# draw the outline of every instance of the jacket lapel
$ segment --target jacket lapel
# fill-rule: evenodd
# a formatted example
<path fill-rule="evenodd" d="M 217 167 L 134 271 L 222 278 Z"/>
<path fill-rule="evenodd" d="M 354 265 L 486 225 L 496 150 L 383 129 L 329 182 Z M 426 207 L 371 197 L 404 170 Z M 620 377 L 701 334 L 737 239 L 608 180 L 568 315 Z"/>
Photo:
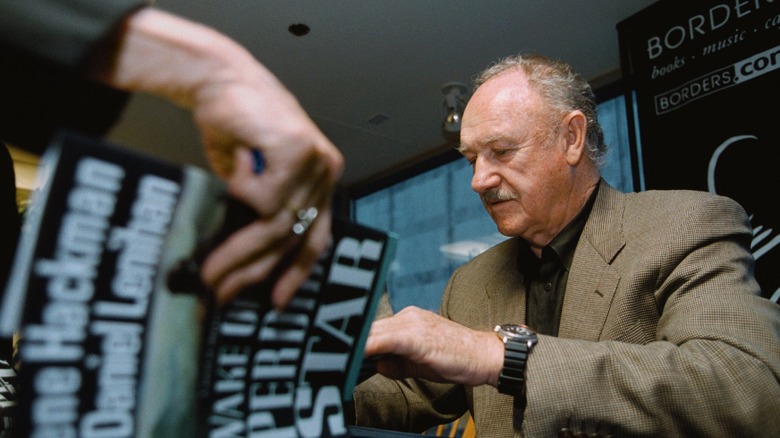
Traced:
<path fill-rule="evenodd" d="M 502 245 L 502 253 L 496 259 L 501 261 L 490 281 L 485 284 L 485 292 L 488 297 L 490 319 L 499 323 L 525 323 L 525 299 L 524 278 L 517 267 L 518 238 L 513 238 Z"/>
<path fill-rule="evenodd" d="M 602 180 L 593 208 L 579 240 L 569 274 L 559 331 L 559 337 L 581 339 L 595 341 L 599 339 L 616 289 L 620 279 L 619 274 L 610 264 L 625 245 L 622 222 L 625 205 L 625 195 L 612 188 Z"/>

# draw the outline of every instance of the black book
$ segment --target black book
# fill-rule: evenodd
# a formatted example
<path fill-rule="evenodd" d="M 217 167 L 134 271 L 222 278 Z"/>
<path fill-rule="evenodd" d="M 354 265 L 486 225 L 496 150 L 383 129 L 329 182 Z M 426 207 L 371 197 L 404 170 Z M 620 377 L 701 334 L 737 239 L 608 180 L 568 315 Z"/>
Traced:
<path fill-rule="evenodd" d="M 41 182 L 28 210 L 14 266 L 0 310 L 0 336 L 18 336 L 19 387 L 16 423 L 17 436 L 164 437 L 288 437 L 349 436 L 343 413 L 361 372 L 364 345 L 395 249 L 395 236 L 337 218 L 333 222 L 333 241 L 287 308 L 280 313 L 273 309 L 268 298 L 272 280 L 249 287 L 224 306 L 216 306 L 197 276 L 198 266 L 209 250 L 233 231 L 254 218 L 252 211 L 227 196 L 222 181 L 198 167 L 177 165 L 77 134 L 66 134 L 51 145 L 41 160 Z"/>

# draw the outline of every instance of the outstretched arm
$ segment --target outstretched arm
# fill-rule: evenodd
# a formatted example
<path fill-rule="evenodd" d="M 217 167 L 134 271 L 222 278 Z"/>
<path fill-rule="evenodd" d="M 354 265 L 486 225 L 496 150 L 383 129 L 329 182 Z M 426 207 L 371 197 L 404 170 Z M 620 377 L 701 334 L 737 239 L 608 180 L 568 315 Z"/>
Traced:
<path fill-rule="evenodd" d="M 410 306 L 402 310 L 392 317 L 380 319 L 373 323 L 366 344 L 366 356 L 382 355 L 377 364 L 377 372 L 394 379 L 416 377 L 438 382 L 458 383 L 470 386 L 477 386 L 485 384 L 496 386 L 503 365 L 504 355 L 504 345 L 494 332 L 475 330 L 452 321 L 432 312 Z"/>
<path fill-rule="evenodd" d="M 320 131 L 283 84 L 238 43 L 210 28 L 147 6 L 128 16 L 120 31 L 117 46 L 93 58 L 91 74 L 93 78 L 119 89 L 147 93 L 165 98 L 191 111 L 201 134 L 207 157 L 215 172 L 227 181 L 230 193 L 256 210 L 261 218 L 237 232 L 212 252 L 203 265 L 201 275 L 204 281 L 214 289 L 219 301 L 230 299 L 243 287 L 266 278 L 286 254 L 296 250 L 296 256 L 274 287 L 271 300 L 278 307 L 283 307 L 290 299 L 329 240 L 333 188 L 343 169 L 343 156 Z M 306 233 L 299 236 L 291 232 L 297 209 L 317 207 L 319 215 Z M 250 149 L 261 151 L 265 161 L 265 170 L 259 174 L 254 173 Z"/>

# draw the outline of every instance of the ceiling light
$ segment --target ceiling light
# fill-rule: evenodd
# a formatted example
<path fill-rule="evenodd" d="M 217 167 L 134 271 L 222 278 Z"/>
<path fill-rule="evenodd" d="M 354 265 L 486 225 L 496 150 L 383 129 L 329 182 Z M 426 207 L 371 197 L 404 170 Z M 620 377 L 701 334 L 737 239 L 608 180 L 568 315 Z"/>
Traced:
<path fill-rule="evenodd" d="M 378 125 L 384 122 L 389 119 L 388 115 L 381 113 L 379 113 L 368 119 L 369 124 Z"/>
<path fill-rule="evenodd" d="M 461 120 L 466 103 L 468 89 L 464 84 L 455 82 L 444 84 L 442 91 L 445 95 L 444 105 L 445 113 L 443 124 L 444 131 L 450 133 L 456 133 L 460 131 L 461 124 Z"/>
<path fill-rule="evenodd" d="M 299 37 L 307 35 L 310 31 L 310 27 L 308 25 L 301 23 L 295 23 L 297 24 L 292 24 L 288 27 L 288 31 L 294 35 Z"/>

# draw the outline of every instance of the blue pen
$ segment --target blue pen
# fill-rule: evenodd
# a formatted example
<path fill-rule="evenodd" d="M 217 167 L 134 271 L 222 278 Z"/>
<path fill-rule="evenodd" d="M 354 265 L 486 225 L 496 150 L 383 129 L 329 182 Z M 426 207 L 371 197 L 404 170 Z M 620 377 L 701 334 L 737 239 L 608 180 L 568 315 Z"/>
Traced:
<path fill-rule="evenodd" d="M 253 161 L 253 174 L 260 174 L 264 171 L 265 167 L 265 161 L 263 153 L 260 150 L 253 148 L 250 149 L 252 155 Z"/>

